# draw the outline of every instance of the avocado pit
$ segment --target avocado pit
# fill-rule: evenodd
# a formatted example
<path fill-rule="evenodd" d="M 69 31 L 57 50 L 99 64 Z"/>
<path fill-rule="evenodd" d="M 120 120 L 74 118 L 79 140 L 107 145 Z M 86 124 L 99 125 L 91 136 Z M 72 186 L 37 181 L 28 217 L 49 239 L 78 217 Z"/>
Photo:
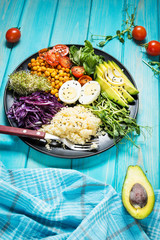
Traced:
<path fill-rule="evenodd" d="M 145 189 L 141 184 L 137 183 L 135 184 L 134 184 L 131 190 L 129 199 L 132 206 L 137 209 L 140 208 L 141 208 L 145 207 L 148 201 L 148 197 L 147 193 Z"/>

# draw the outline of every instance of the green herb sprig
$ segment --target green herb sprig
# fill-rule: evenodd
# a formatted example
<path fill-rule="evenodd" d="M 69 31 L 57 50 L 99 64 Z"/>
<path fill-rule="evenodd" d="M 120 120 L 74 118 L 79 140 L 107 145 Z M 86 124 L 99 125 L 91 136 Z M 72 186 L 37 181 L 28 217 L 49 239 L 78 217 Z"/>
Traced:
<path fill-rule="evenodd" d="M 88 108 L 96 115 L 101 119 L 102 123 L 102 129 L 109 134 L 112 138 L 116 140 L 118 138 L 124 137 L 129 140 L 137 147 L 137 146 L 129 135 L 129 133 L 134 132 L 138 135 L 140 134 L 140 126 L 136 123 L 136 119 L 131 118 L 130 116 L 130 112 L 128 109 L 120 107 L 120 106 L 107 98 L 105 98 L 101 94 L 98 99 L 93 103 L 91 105 L 87 105 Z"/>
<path fill-rule="evenodd" d="M 134 21 L 135 21 L 136 8 L 134 8 L 134 13 L 130 15 L 129 16 L 127 9 L 126 12 L 128 17 L 126 21 L 124 21 L 124 24 L 123 24 L 125 28 L 124 30 L 117 30 L 115 35 L 111 36 L 113 35 L 106 35 L 108 36 L 100 35 L 96 35 L 92 34 L 91 37 L 91 39 L 92 41 L 97 40 L 103 39 L 103 41 L 101 41 L 97 44 L 99 47 L 103 47 L 104 46 L 110 41 L 115 38 L 116 38 L 122 43 L 124 43 L 125 39 L 124 38 L 126 34 L 128 39 L 132 39 L 132 28 L 135 27 Z"/>
<path fill-rule="evenodd" d="M 155 75 L 160 75 L 160 62 L 152 61 L 148 62 L 148 63 L 144 60 L 142 58 L 142 60 L 147 66 L 151 68 Z M 156 67 L 153 67 L 154 66 Z"/>

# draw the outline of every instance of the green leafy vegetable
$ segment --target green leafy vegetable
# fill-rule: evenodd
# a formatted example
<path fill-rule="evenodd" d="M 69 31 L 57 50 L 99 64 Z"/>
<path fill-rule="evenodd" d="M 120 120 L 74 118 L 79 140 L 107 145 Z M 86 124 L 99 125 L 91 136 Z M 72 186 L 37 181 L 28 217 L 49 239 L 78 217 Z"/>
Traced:
<path fill-rule="evenodd" d="M 82 66 L 84 67 L 86 74 L 90 75 L 94 73 L 95 69 L 97 64 L 102 63 L 104 59 L 104 57 L 100 55 L 96 55 L 94 52 L 94 49 L 91 43 L 87 40 L 85 42 L 85 46 L 80 48 L 78 48 L 75 46 L 71 46 L 70 49 L 70 58 L 71 60 L 75 65 Z"/>
<path fill-rule="evenodd" d="M 88 108 L 96 115 L 101 119 L 102 123 L 102 127 L 106 133 L 107 132 L 111 137 L 115 138 L 120 137 L 125 137 L 134 143 L 131 138 L 128 134 L 135 131 L 138 136 L 140 133 L 140 126 L 136 123 L 136 119 L 131 118 L 130 115 L 130 111 L 125 108 L 123 108 L 118 105 L 107 98 L 105 98 L 101 94 L 98 99 L 90 105 L 85 106 Z"/>
<path fill-rule="evenodd" d="M 37 91 L 43 91 L 47 92 L 51 89 L 51 85 L 48 79 L 42 76 L 39 76 L 35 74 L 33 75 L 26 71 L 22 70 L 9 75 L 9 85 L 10 89 L 13 89 L 13 91 L 20 95 L 27 95 Z"/>

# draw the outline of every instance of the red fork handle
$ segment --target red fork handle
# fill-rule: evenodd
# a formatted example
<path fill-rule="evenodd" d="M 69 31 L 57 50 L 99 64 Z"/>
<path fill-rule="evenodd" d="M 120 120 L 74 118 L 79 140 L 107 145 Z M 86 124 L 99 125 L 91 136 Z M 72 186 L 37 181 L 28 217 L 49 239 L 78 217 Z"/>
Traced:
<path fill-rule="evenodd" d="M 45 132 L 38 131 L 34 130 L 25 129 L 21 128 L 12 127 L 0 125 L 0 133 L 5 134 L 13 135 L 23 137 L 29 137 L 33 138 L 44 139 L 45 135 Z"/>

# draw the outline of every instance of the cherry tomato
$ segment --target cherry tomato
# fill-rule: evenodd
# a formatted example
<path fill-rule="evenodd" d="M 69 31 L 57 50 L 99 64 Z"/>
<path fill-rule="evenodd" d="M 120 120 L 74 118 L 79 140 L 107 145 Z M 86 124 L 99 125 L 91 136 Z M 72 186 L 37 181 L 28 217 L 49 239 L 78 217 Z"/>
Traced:
<path fill-rule="evenodd" d="M 92 79 L 91 77 L 87 75 L 85 75 L 81 76 L 78 80 L 78 81 L 81 85 L 82 86 L 86 83 L 93 80 Z"/>
<path fill-rule="evenodd" d="M 142 26 L 138 26 L 134 27 L 134 28 L 132 32 L 132 35 L 134 39 L 141 41 L 144 40 L 147 34 L 146 29 Z"/>
<path fill-rule="evenodd" d="M 83 77 L 83 75 L 85 71 L 84 67 L 80 66 L 75 66 L 71 68 L 71 71 L 74 77 L 75 75 L 76 78 L 80 78 L 82 75 Z"/>
<path fill-rule="evenodd" d="M 152 41 L 148 42 L 150 43 L 144 44 L 144 45 L 148 54 L 153 56 L 157 56 L 160 55 L 160 42 L 154 40 Z"/>
<path fill-rule="evenodd" d="M 19 29 L 17 28 L 10 28 L 6 33 L 6 40 L 11 43 L 13 43 L 18 42 L 21 36 L 21 33 Z"/>
<path fill-rule="evenodd" d="M 72 64 L 72 63 L 69 57 L 65 56 L 61 56 L 60 54 L 59 58 L 59 62 L 62 67 L 67 68 L 71 68 Z"/>
<path fill-rule="evenodd" d="M 44 60 L 45 60 L 46 54 L 48 50 L 48 48 L 46 48 L 39 50 L 39 52 L 38 53 L 40 58 Z"/>
<path fill-rule="evenodd" d="M 69 53 L 69 49 L 68 46 L 62 44 L 58 44 L 54 46 L 52 50 L 56 53 L 58 53 L 56 52 L 60 53 L 61 56 L 65 56 Z"/>
<path fill-rule="evenodd" d="M 52 66 L 57 66 L 59 63 L 59 53 L 54 53 L 53 50 L 48 50 L 50 51 L 46 52 L 45 57 L 46 62 Z"/>

